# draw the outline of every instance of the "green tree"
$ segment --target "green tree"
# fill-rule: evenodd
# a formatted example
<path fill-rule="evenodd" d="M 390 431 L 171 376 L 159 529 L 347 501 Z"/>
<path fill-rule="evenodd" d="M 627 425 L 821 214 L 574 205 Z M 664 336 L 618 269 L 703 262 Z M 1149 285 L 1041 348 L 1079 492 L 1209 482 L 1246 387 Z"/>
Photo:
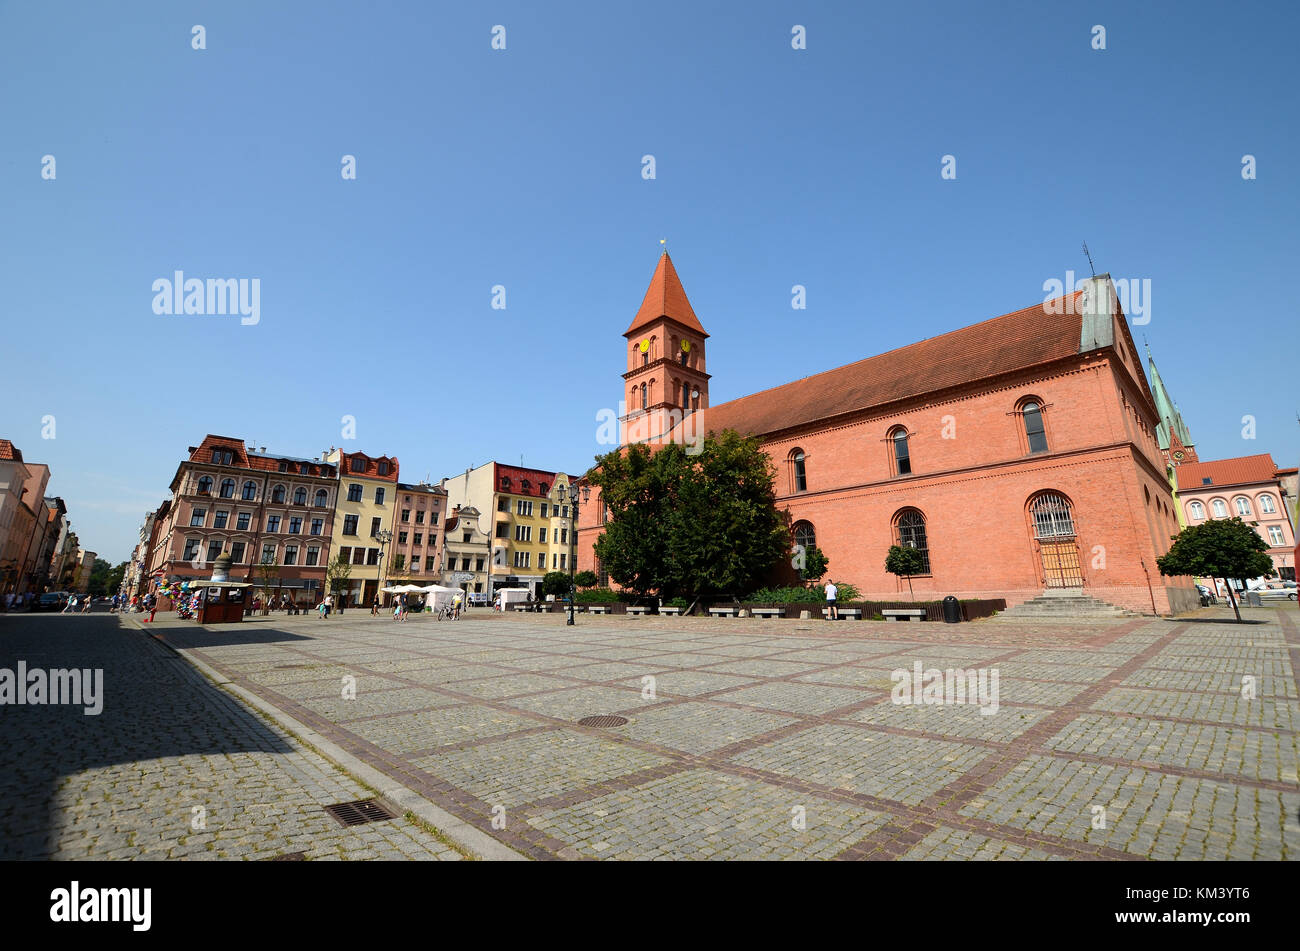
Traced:
<path fill-rule="evenodd" d="M 326 578 L 327 590 L 338 595 L 348 590 L 351 566 L 341 552 L 328 565 Z"/>
<path fill-rule="evenodd" d="M 541 581 L 540 588 L 541 594 L 559 597 L 568 594 L 570 586 L 570 577 L 566 572 L 554 571 L 546 574 Z"/>
<path fill-rule="evenodd" d="M 827 556 L 818 548 L 814 546 L 801 550 L 796 550 L 793 562 L 799 574 L 801 580 L 808 582 L 815 582 L 824 576 L 828 570 L 829 562 Z"/>
<path fill-rule="evenodd" d="M 100 558 L 96 558 L 93 563 L 92 568 L 87 584 L 87 593 L 95 597 L 103 596 L 107 588 L 108 576 L 112 568 L 109 562 Z"/>
<path fill-rule="evenodd" d="M 914 592 L 912 588 L 911 576 L 920 573 L 924 570 L 924 560 L 920 551 L 916 548 L 892 545 L 888 551 L 885 563 L 885 570 L 897 576 L 906 576 L 909 584 L 909 595 L 914 599 Z"/>
<path fill-rule="evenodd" d="M 1271 558 L 1267 554 L 1268 546 L 1256 531 L 1239 517 L 1228 519 L 1214 519 L 1182 530 L 1167 553 L 1155 560 L 1161 575 L 1219 578 L 1224 580 L 1237 621 L 1241 621 L 1240 611 L 1229 580 L 1272 576 L 1275 572 Z"/>
<path fill-rule="evenodd" d="M 262 561 L 258 564 L 257 568 L 262 594 L 262 615 L 269 615 L 272 594 L 278 583 L 279 577 L 278 566 L 272 557 L 264 555 Z"/>
<path fill-rule="evenodd" d="M 717 594 L 745 592 L 790 551 L 786 518 L 775 506 L 774 468 L 756 439 L 728 431 L 705 438 L 696 453 L 677 443 L 653 450 L 638 443 L 597 458 L 597 467 L 589 476 L 611 514 L 596 545 L 596 555 L 616 582 L 642 596 L 655 591 L 665 600 L 681 596 L 692 600 Z"/>
<path fill-rule="evenodd" d="M 599 582 L 597 575 L 593 571 L 585 570 L 576 573 L 574 577 L 574 583 L 577 588 L 587 588 L 596 586 Z"/>
<path fill-rule="evenodd" d="M 111 595 L 117 593 L 121 587 L 128 565 L 125 561 L 115 566 L 108 572 L 105 587 L 105 593 Z"/>

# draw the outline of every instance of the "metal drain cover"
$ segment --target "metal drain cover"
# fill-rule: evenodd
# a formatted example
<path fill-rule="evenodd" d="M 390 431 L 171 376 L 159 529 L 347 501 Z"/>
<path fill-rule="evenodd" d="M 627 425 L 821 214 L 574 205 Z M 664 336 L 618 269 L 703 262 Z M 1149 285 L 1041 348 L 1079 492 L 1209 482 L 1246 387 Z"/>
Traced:
<path fill-rule="evenodd" d="M 615 727 L 624 725 L 628 723 L 628 719 L 624 717 L 612 715 L 599 715 L 584 717 L 577 722 L 581 725 L 592 727 Z"/>
<path fill-rule="evenodd" d="M 372 798 L 353 802 L 333 805 L 325 807 L 325 811 L 344 826 L 354 826 L 367 823 L 394 819 L 398 816 L 377 800 Z"/>

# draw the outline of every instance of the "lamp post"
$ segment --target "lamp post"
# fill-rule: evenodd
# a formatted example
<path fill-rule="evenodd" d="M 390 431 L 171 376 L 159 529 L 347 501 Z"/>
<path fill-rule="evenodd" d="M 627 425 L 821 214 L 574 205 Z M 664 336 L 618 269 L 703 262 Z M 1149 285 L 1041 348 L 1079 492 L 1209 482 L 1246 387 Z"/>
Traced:
<path fill-rule="evenodd" d="M 393 537 L 392 531 L 385 529 L 381 529 L 376 532 L 374 537 L 381 542 L 381 555 L 379 561 L 380 570 L 378 574 L 378 579 L 379 591 L 376 596 L 380 593 L 382 593 L 384 576 L 386 566 L 385 557 L 385 550 L 387 543 L 391 541 Z"/>
<path fill-rule="evenodd" d="M 570 592 L 568 617 L 566 625 L 575 625 L 575 610 L 576 590 L 575 577 L 577 548 L 577 527 L 579 508 L 579 497 L 584 502 L 589 501 L 590 491 L 590 486 L 583 486 L 580 490 L 576 482 L 571 481 L 568 490 L 568 497 L 572 507 L 572 553 L 569 566 L 570 580 Z"/>

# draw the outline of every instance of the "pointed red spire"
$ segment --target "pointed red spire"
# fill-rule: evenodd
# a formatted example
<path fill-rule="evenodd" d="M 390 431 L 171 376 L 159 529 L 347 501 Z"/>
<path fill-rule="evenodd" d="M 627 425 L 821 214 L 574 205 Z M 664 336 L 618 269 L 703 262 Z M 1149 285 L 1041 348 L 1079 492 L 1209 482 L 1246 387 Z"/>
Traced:
<path fill-rule="evenodd" d="M 667 317 L 705 337 L 709 336 L 696 317 L 668 253 L 665 251 L 661 256 L 641 306 L 631 324 L 625 332 L 625 336 L 631 335 L 640 328 L 662 317 Z"/>

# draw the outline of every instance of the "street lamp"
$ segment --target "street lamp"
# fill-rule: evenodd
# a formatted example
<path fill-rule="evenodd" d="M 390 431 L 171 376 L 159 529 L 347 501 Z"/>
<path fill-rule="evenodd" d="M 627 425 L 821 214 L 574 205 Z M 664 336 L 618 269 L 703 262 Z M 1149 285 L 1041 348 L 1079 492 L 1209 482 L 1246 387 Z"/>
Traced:
<path fill-rule="evenodd" d="M 375 533 L 374 537 L 381 542 L 381 555 L 379 561 L 380 572 L 379 573 L 379 588 L 381 593 L 384 586 L 383 581 L 386 565 L 384 552 L 386 545 L 392 540 L 393 536 L 391 530 L 381 529 Z"/>
<path fill-rule="evenodd" d="M 590 487 L 584 485 L 580 490 L 576 483 L 571 481 L 568 490 L 568 497 L 572 507 L 572 526 L 571 530 L 573 551 L 570 560 L 570 590 L 568 618 L 566 624 L 575 625 L 575 610 L 576 590 L 575 577 L 577 546 L 577 527 L 579 507 L 579 497 L 584 502 L 589 501 Z"/>

